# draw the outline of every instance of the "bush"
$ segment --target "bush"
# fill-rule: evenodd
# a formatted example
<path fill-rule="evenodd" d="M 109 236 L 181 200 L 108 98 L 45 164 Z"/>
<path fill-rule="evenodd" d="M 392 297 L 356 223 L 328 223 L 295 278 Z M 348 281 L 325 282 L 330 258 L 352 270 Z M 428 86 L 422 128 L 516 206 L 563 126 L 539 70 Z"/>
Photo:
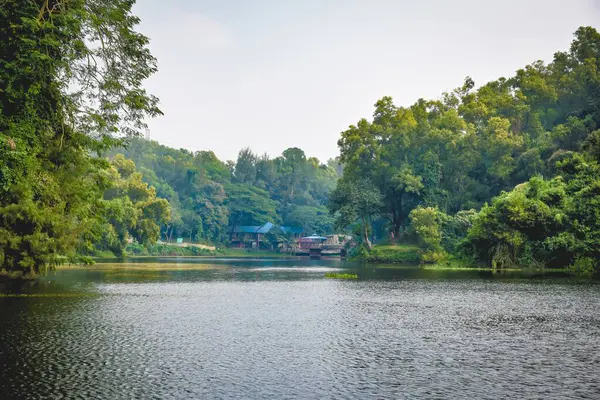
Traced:
<path fill-rule="evenodd" d="M 598 261 L 595 260 L 589 257 L 578 257 L 573 263 L 567 267 L 568 271 L 574 274 L 582 275 L 586 275 L 593 274 L 597 269 L 598 265 Z"/>
<path fill-rule="evenodd" d="M 411 211 L 409 216 L 412 228 L 416 233 L 421 244 L 428 249 L 436 250 L 440 249 L 442 237 L 441 232 L 441 213 L 436 208 L 419 206 Z"/>
<path fill-rule="evenodd" d="M 364 254 L 362 259 L 368 263 L 399 263 L 416 264 L 421 261 L 420 249 L 410 246 L 387 246 L 385 247 L 374 247 L 371 251 Z"/>
<path fill-rule="evenodd" d="M 448 255 L 445 251 L 441 250 L 428 250 L 423 254 L 421 258 L 421 262 L 427 264 L 433 264 L 444 263 L 448 261 Z"/>

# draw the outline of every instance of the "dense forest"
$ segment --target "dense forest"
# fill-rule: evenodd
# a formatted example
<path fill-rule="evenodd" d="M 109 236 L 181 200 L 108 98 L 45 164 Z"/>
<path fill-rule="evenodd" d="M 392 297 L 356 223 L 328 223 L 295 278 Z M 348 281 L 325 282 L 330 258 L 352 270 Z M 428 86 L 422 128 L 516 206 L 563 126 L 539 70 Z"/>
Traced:
<path fill-rule="evenodd" d="M 124 138 L 138 135 L 143 131 L 145 118 L 161 114 L 157 98 L 143 90 L 143 82 L 156 71 L 157 63 L 147 48 L 148 38 L 134 31 L 139 19 L 132 14 L 133 0 L 75 0 L 71 1 L 49 0 L 6 0 L 0 9 L 0 143 L 0 270 L 9 273 L 28 275 L 38 274 L 100 240 L 107 224 L 114 223 L 113 245 L 129 226 L 118 227 L 119 221 L 136 222 L 140 240 L 155 240 L 155 229 L 146 230 L 150 218 L 138 218 L 143 205 L 129 207 L 132 198 L 122 197 L 127 206 L 114 215 L 111 205 L 117 199 L 105 194 L 128 178 L 114 173 L 114 168 L 100 154 L 123 143 Z M 116 188 L 114 196 L 126 196 L 124 188 Z M 124 216 L 121 211 L 135 211 L 136 216 Z M 162 208 L 163 202 L 157 201 L 157 208 Z"/>
<path fill-rule="evenodd" d="M 157 99 L 143 89 L 143 82 L 156 71 L 157 63 L 147 48 L 148 39 L 134 30 L 139 21 L 131 12 L 131 0 L 7 1 L 0 11 L 0 46 L 0 270 L 31 275 L 45 272 L 47 268 L 103 249 L 121 257 L 131 240 L 145 246 L 179 237 L 200 243 L 227 244 L 229 227 L 270 222 L 323 234 L 335 231 L 355 233 L 362 252 L 372 252 L 372 242 L 419 243 L 422 263 L 457 262 L 503 268 L 519 266 L 566 267 L 588 271 L 599 268 L 600 253 L 600 34 L 590 26 L 578 29 L 569 51 L 555 53 L 552 63 L 535 62 L 507 77 L 478 86 L 468 77 L 461 87 L 434 100 L 420 99 L 411 106 L 397 106 L 389 96 L 376 102 L 372 120 L 363 119 L 343 132 L 338 142 L 341 156 L 324 164 L 293 147 L 273 158 L 243 148 L 235 161 L 222 162 L 210 151 L 177 150 L 140 138 L 147 117 L 161 115 Z"/>
<path fill-rule="evenodd" d="M 118 154 L 134 161 L 145 182 L 155 188 L 158 196 L 168 200 L 171 206 L 170 218 L 162 229 L 162 237 L 166 242 L 175 237 L 182 237 L 192 241 L 221 244 L 228 241 L 228 227 L 244 225 L 261 225 L 267 222 L 299 228 L 306 232 L 330 233 L 333 228 L 333 218 L 326 207 L 328 196 L 335 186 L 339 176 L 335 161 L 331 160 L 325 165 L 315 158 L 307 158 L 304 152 L 297 148 L 286 149 L 279 157 L 271 158 L 267 155 L 257 156 L 249 148 L 241 149 L 235 162 L 222 162 L 210 151 L 191 152 L 184 149 L 177 150 L 160 145 L 156 142 L 136 138 L 125 148 L 117 150 Z"/>
<path fill-rule="evenodd" d="M 331 198 L 331 210 L 339 213 L 338 222 L 345 225 L 359 218 L 363 221 L 363 241 L 369 248 L 369 230 L 377 226 L 394 241 L 417 237 L 427 251 L 423 260 L 434 262 L 445 260 L 449 253 L 465 256 L 473 262 L 500 268 L 519 266 L 575 267 L 588 270 L 598 266 L 600 256 L 600 34 L 590 26 L 578 29 L 569 51 L 556 53 L 551 63 L 536 62 L 517 71 L 515 76 L 486 83 L 477 89 L 471 78 L 467 78 L 462 86 L 436 100 L 419 100 L 410 107 L 396 106 L 388 96 L 376 102 L 373 121 L 362 120 L 342 133 L 339 144 L 344 173 Z"/>

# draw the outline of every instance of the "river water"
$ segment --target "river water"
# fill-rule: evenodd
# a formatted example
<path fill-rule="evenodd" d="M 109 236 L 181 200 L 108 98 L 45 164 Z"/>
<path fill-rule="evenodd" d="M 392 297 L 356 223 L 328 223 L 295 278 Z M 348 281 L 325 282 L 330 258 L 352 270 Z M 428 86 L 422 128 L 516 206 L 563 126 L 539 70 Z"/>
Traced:
<path fill-rule="evenodd" d="M 31 283 L 0 283 L 0 398 L 178 399 L 183 398 L 222 399 L 321 399 L 325 398 L 356 399 L 382 398 L 397 399 L 513 399 L 530 398 L 543 399 L 600 398 L 600 284 L 592 280 L 574 279 L 552 274 L 527 276 L 515 273 L 499 275 L 483 271 L 425 271 L 414 268 L 395 269 L 370 267 L 358 271 L 359 280 L 341 280 L 324 277 L 327 272 L 345 272 L 358 266 L 337 261 L 261 260 L 181 260 L 164 264 L 99 265 L 86 269 L 65 269 Z"/>

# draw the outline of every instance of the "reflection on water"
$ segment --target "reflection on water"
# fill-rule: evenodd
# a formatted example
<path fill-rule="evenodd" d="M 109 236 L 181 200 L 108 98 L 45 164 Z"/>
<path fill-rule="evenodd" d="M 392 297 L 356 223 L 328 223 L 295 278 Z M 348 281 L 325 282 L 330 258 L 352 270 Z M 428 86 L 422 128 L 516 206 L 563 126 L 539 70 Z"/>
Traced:
<path fill-rule="evenodd" d="M 600 285 L 592 281 L 567 279 L 559 274 L 495 274 L 485 271 L 426 271 L 415 268 L 365 268 L 338 260 L 166 259 L 163 265 L 141 259 L 132 264 L 63 269 L 36 282 L 0 284 L 0 398 L 364 398 L 598 398 L 600 389 Z M 341 270 L 359 274 L 359 280 L 326 279 L 324 273 Z"/>

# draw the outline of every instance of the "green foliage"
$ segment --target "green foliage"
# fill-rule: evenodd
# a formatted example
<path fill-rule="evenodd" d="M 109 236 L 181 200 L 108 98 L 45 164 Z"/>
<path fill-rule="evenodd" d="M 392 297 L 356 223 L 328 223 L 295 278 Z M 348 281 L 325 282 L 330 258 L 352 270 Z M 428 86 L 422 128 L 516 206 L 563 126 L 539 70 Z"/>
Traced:
<path fill-rule="evenodd" d="M 326 273 L 325 276 L 326 278 L 339 279 L 358 279 L 358 275 L 357 274 L 343 273 Z"/>
<path fill-rule="evenodd" d="M 558 163 L 562 175 L 549 180 L 537 177 L 496 198 L 490 206 L 485 206 L 476 218 L 467 238 L 469 247 L 478 259 L 496 267 L 531 266 L 541 266 L 564 267 L 575 264 L 576 260 L 598 259 L 600 255 L 600 166 L 594 161 L 586 160 L 585 154 L 573 154 Z"/>
<path fill-rule="evenodd" d="M 377 214 L 382 204 L 380 195 L 377 190 L 373 186 L 370 181 L 365 179 L 356 181 L 350 180 L 340 181 L 330 197 L 329 207 L 331 212 L 337 216 L 337 224 L 340 228 L 354 223 L 357 219 L 361 220 L 363 243 L 370 249 L 371 245 L 369 238 L 369 229 L 371 225 L 373 215 Z"/>
<path fill-rule="evenodd" d="M 397 263 L 416 264 L 421 262 L 421 255 L 422 251 L 419 247 L 407 245 L 400 245 L 396 246 L 375 246 L 369 251 L 359 255 L 356 257 L 369 263 L 381 263 L 388 264 Z"/>
<path fill-rule="evenodd" d="M 179 246 L 164 244 L 159 244 L 157 243 L 144 246 L 136 243 L 127 244 L 126 250 L 127 254 L 138 256 L 215 256 L 218 252 L 213 250 L 192 246 Z"/>
<path fill-rule="evenodd" d="M 463 251 L 481 261 L 498 268 L 517 266 L 567 266 L 579 259 L 598 259 L 600 244 L 600 183 L 597 178 L 600 146 L 600 35 L 593 27 L 582 27 L 577 30 L 569 51 L 556 53 L 550 65 L 538 61 L 517 71 L 515 76 L 489 82 L 476 89 L 471 77 L 466 79 L 464 85 L 436 100 L 419 100 L 410 107 L 397 107 L 389 96 L 376 102 L 372 121 L 362 120 L 342 133 L 338 143 L 344 168 L 338 187 L 368 180 L 382 198 L 382 206 L 370 217 L 387 220 L 391 239 L 407 239 L 404 233 L 410 222 L 422 245 L 427 249 L 423 259 L 435 261 L 443 257 L 442 247 L 451 252 Z M 348 213 L 346 222 L 349 226 L 358 215 Z M 334 211 L 344 208 L 343 200 L 333 206 Z M 481 212 L 468 211 L 481 208 Z"/>
<path fill-rule="evenodd" d="M 211 152 L 202 151 L 193 153 L 185 150 L 172 149 L 154 142 L 139 139 L 133 141 L 124 149 L 118 151 L 135 162 L 145 182 L 155 187 L 158 196 L 168 199 L 172 207 L 171 218 L 161 230 L 162 239 L 168 242 L 177 237 L 185 237 L 191 240 L 213 243 L 225 243 L 228 239 L 228 227 L 235 225 L 259 225 L 269 222 L 298 227 L 324 234 L 332 232 L 333 220 L 325 211 L 329 193 L 335 186 L 338 176 L 335 167 L 320 164 L 316 158 L 307 158 L 302 150 L 294 148 L 284 151 L 282 156 L 272 159 L 265 155 L 259 157 L 247 148 L 241 150 L 236 162 L 223 163 Z"/>
<path fill-rule="evenodd" d="M 412 227 L 415 231 L 420 242 L 426 249 L 436 251 L 441 250 L 442 233 L 441 232 L 441 217 L 439 212 L 437 209 L 430 207 L 417 207 L 411 211 L 410 215 L 409 215 Z"/>
<path fill-rule="evenodd" d="M 118 257 L 126 256 L 125 249 L 129 240 L 135 240 L 139 243 L 146 246 L 153 244 L 159 239 L 160 227 L 170 221 L 170 205 L 166 199 L 157 198 L 155 189 L 142 181 L 142 175 L 136 172 L 135 164 L 130 160 L 125 159 L 122 155 L 117 155 L 111 162 L 112 167 L 109 171 L 111 184 L 105 191 L 103 200 L 101 204 L 104 218 L 96 230 L 101 232 L 101 237 L 95 237 L 95 248 L 102 250 L 109 250 Z"/>
<path fill-rule="evenodd" d="M 448 254 L 444 250 L 440 249 L 429 249 L 422 254 L 421 258 L 421 262 L 425 264 L 439 264 L 444 263 L 448 261 Z"/>
<path fill-rule="evenodd" d="M 472 227 L 474 219 L 477 215 L 476 210 L 473 209 L 469 210 L 462 210 L 453 215 L 448 215 L 438 211 L 441 220 L 442 238 L 442 246 L 448 253 L 456 253 L 459 249 L 470 228 Z"/>
<path fill-rule="evenodd" d="M 289 210 L 286 216 L 286 225 L 300 227 L 306 232 L 310 234 L 315 233 L 325 234 L 327 233 L 334 232 L 335 221 L 326 206 L 318 206 L 292 205 Z"/>
<path fill-rule="evenodd" d="M 259 225 L 267 222 L 276 223 L 280 221 L 276 211 L 276 202 L 271 199 L 268 192 L 262 189 L 248 185 L 236 184 L 231 184 L 226 187 L 228 195 L 227 206 L 230 213 L 230 220 L 233 225 Z"/>
<path fill-rule="evenodd" d="M 571 265 L 567 266 L 567 270 L 573 274 L 582 275 L 587 275 L 592 274 L 597 271 L 598 265 L 598 260 L 588 257 L 577 257 Z"/>
<path fill-rule="evenodd" d="M 107 185 L 105 174 L 107 163 L 92 157 L 93 152 L 101 151 L 119 142 L 115 136 L 136 135 L 144 126 L 144 119 L 159 113 L 157 99 L 143 91 L 142 82 L 156 70 L 156 61 L 147 50 L 148 39 L 133 31 L 139 20 L 131 14 L 132 0 L 101 1 L 97 0 L 37 1 L 6 0 L 0 8 L 0 137 L 0 269 L 26 275 L 42 273 L 74 253 L 78 246 L 88 246 L 102 218 L 102 193 Z"/>
<path fill-rule="evenodd" d="M 135 138 L 144 127 L 146 117 L 160 114 L 156 98 L 146 93 L 141 84 L 156 71 L 156 61 L 147 49 L 148 39 L 133 30 L 140 20 L 131 13 L 135 0 L 70 0 L 34 1 L 5 0 L 0 8 L 0 169 L 0 272 L 33 276 L 76 256 L 106 249 L 122 257 L 130 241 L 160 253 L 173 250 L 153 247 L 160 236 L 167 242 L 181 236 L 193 241 L 225 243 L 232 225 L 258 225 L 268 221 L 290 225 L 325 234 L 336 228 L 356 228 L 363 244 L 359 251 L 365 259 L 384 262 L 446 262 L 446 251 L 463 253 L 496 268 L 519 266 L 555 266 L 587 271 L 598 268 L 600 245 L 600 34 L 592 27 L 579 27 L 568 52 L 557 52 L 550 64 L 537 61 L 516 72 L 515 76 L 486 83 L 477 89 L 471 78 L 439 100 L 420 100 L 408 107 L 397 107 L 389 96 L 376 102 L 372 122 L 363 119 L 340 134 L 340 158 L 322 164 L 298 148 L 289 148 L 278 157 L 259 156 L 243 148 L 235 162 L 220 162 L 213 152 L 177 150 Z M 423 248 L 421 252 L 371 247 L 370 234 L 387 229 L 393 241 L 416 234 Z M 110 152 L 111 162 L 105 158 L 107 151 L 125 143 L 125 148 Z"/>

